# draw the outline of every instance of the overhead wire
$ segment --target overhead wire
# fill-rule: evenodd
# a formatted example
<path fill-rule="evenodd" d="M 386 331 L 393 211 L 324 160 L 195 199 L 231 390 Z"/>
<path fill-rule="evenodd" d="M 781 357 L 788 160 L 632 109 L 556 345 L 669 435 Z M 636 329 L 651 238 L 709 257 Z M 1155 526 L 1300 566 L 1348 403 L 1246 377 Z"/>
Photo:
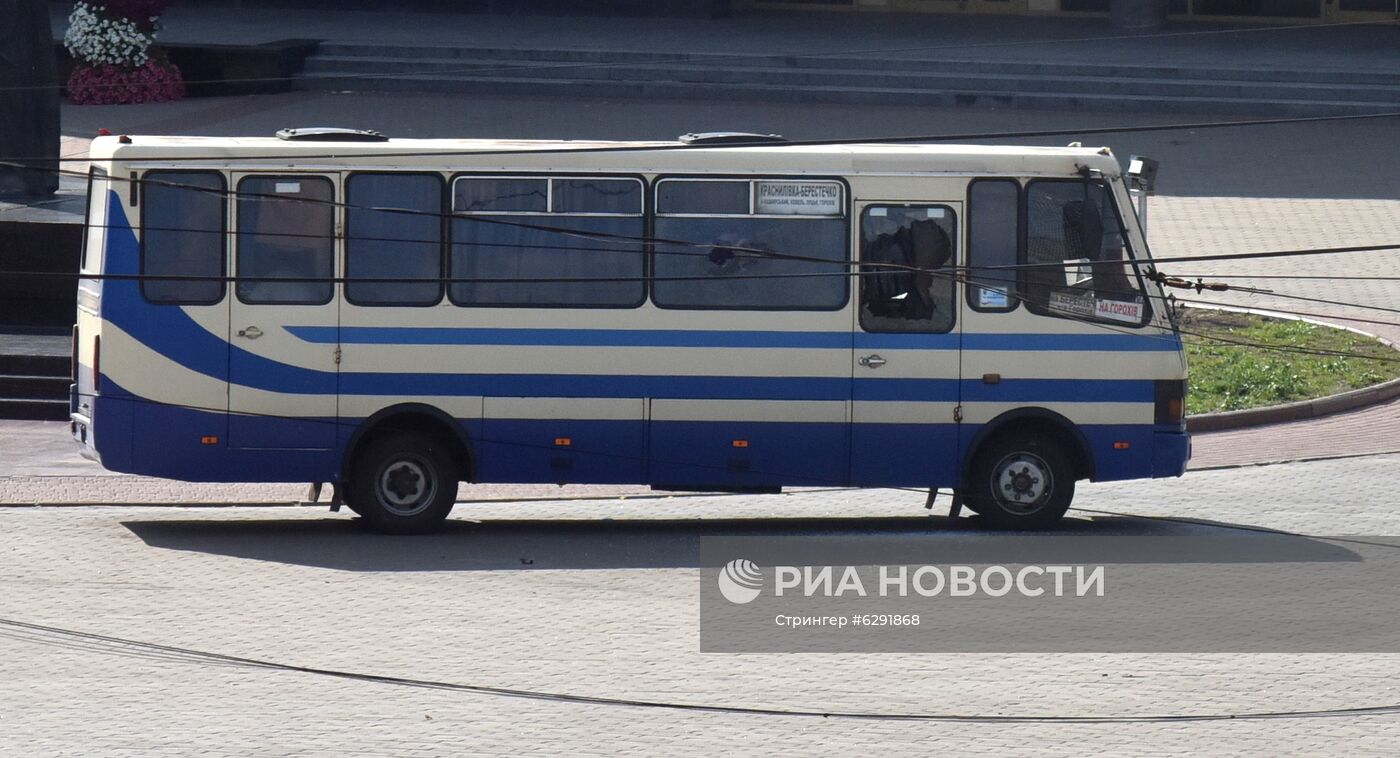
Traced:
<path fill-rule="evenodd" d="M 539 141 L 537 146 L 528 147 L 415 150 L 383 149 L 384 143 L 345 143 L 346 149 L 334 152 L 316 153 L 243 154 L 236 156 L 201 154 L 150 155 L 131 160 L 142 163 L 221 162 L 235 159 L 240 161 L 339 160 L 353 157 L 382 159 L 401 158 L 531 155 L 561 155 L 683 151 L 688 150 L 734 150 L 750 148 L 836 147 L 847 146 L 1022 139 L 1109 134 L 1121 134 L 1375 120 L 1400 118 L 1400 110 L 1364 114 L 1215 121 L 1011 131 L 955 133 L 751 142 L 712 143 L 648 142 L 617 142 L 583 141 L 591 144 L 573 146 L 567 141 Z M 91 157 L 3 156 L 0 165 L 14 164 L 37 171 L 47 170 L 41 164 L 91 162 Z M 483 143 L 519 143 L 512 140 L 482 140 Z M 364 152 L 366 145 L 381 147 L 373 153 Z"/>
<path fill-rule="evenodd" d="M 305 674 L 368 683 L 568 704 L 729 715 L 879 721 L 902 721 L 999 724 L 1038 723 L 1114 724 L 1244 721 L 1371 716 L 1400 713 L 1400 703 L 1340 708 L 1125 715 L 1070 715 L 1056 714 L 1026 715 L 941 712 L 894 712 L 743 706 L 600 696 L 377 674 L 281 662 L 269 659 L 227 654 L 162 643 L 149 642 L 0 617 L 0 624 L 36 643 L 52 644 L 55 639 L 67 642 L 79 642 L 95 650 L 119 650 L 197 665 L 218 664 L 273 671 Z"/>
<path fill-rule="evenodd" d="M 914 266 L 885 262 L 835 260 L 813 256 L 797 255 L 769 249 L 731 245 L 725 247 L 729 252 L 751 257 L 839 266 L 854 271 L 819 272 L 822 276 L 855 276 L 880 274 L 867 269 L 877 268 L 942 276 L 960 276 L 960 281 L 969 282 L 979 277 L 988 283 L 1001 285 L 1005 282 L 982 272 L 974 276 L 972 272 L 1016 271 L 1026 269 L 1059 269 L 1104 266 L 1148 266 L 1151 273 L 1158 264 L 1183 261 L 1230 260 L 1367 252 L 1400 249 L 1400 245 L 1372 245 L 1197 256 L 1189 256 L 1148 259 L 1073 260 L 1054 262 L 1008 264 L 985 266 L 950 266 L 935 271 L 921 270 Z M 227 197 L 265 201 L 328 204 L 342 209 L 429 216 L 439 219 L 466 220 L 509 226 L 595 241 L 622 242 L 639 246 L 651 245 L 650 251 L 637 246 L 627 251 L 645 255 L 709 255 L 716 247 L 715 243 L 662 238 L 653 235 L 637 236 L 585 230 L 469 214 L 459 214 L 408 208 L 355 205 L 344 201 L 295 198 L 269 193 L 252 193 L 226 188 L 212 188 L 160 179 L 143 178 L 134 181 L 218 194 Z M 356 282 L 423 283 L 435 281 L 441 284 L 444 278 L 411 277 L 395 278 L 371 277 L 342 277 L 334 281 Z M 781 278 L 811 275 L 818 272 L 786 272 L 773 274 L 728 274 L 722 278 Z M 621 277 L 559 277 L 548 280 L 564 282 L 595 282 L 620 281 Z M 243 277 L 259 281 L 326 281 L 328 277 Z M 163 278 L 176 281 L 193 281 L 205 278 L 237 281 L 239 277 L 194 277 L 178 275 L 169 275 Z M 515 279 L 502 277 L 485 279 L 473 277 L 450 282 L 507 283 Z M 673 277 L 678 281 L 707 280 L 720 281 L 720 277 L 694 276 Z M 1297 347 L 1259 344 L 1260 348 L 1299 352 Z M 443 244 L 440 240 L 396 240 L 375 237 L 384 241 L 399 241 L 416 243 Z M 691 253 L 657 247 L 662 245 L 695 248 L 700 252 Z M 653 273 L 636 278 L 652 282 L 670 279 Z M 1368 307 L 1363 305 L 1318 299 L 1309 300 L 1344 306 Z M 1133 290 L 1121 294 L 1157 297 L 1154 293 Z M 538 283 L 547 279 L 523 276 L 520 281 Z M 133 181 L 126 177 L 105 177 L 108 182 Z M 59 171 L 87 178 L 84 173 Z M 1201 338 L 1215 339 L 1212 335 L 1196 334 Z M 304 236 L 296 233 L 276 236 Z M 522 245 L 522 247 L 546 247 L 539 245 Z M 1277 294 L 1260 290 L 1259 294 Z M 177 229 L 181 231 L 207 231 L 201 230 Z M 566 245 L 557 249 L 572 249 Z M 1091 323 L 1101 323 L 1090 318 Z M 1237 341 L 1230 344 L 1244 344 Z M 157 278 L 147 275 L 147 279 Z"/>
<path fill-rule="evenodd" d="M 760 275 L 727 274 L 722 277 L 698 276 L 578 277 L 475 277 L 465 278 L 345 277 L 243 276 L 129 275 L 98 274 L 89 276 L 51 272 L 47 276 L 126 281 L 154 281 L 285 282 L 312 283 L 331 282 L 351 284 L 378 283 L 412 284 L 529 283 L 575 283 L 681 281 L 723 281 L 731 279 L 779 279 L 836 276 L 845 277 L 880 276 L 882 271 L 841 271 L 810 273 L 801 272 Z M 1189 329 L 1178 324 L 1175 332 L 1217 343 L 1283 353 L 1346 358 L 1384 362 L 1400 362 L 1400 356 L 1378 356 L 1353 351 L 1302 347 L 1294 345 L 1242 339 Z M 1136 329 L 1106 323 L 1102 320 L 1055 310 L 1054 316 L 1091 325 L 1101 329 L 1144 338 L 1175 342 L 1179 338 L 1174 334 L 1148 334 Z M 916 272 L 939 278 L 951 279 L 958 284 L 979 284 L 978 277 L 964 270 L 956 272 L 913 268 Z M 1162 295 L 1130 289 L 1117 294 L 1142 296 L 1151 301 L 1167 301 Z M 1004 285 L 1005 280 L 981 277 L 981 284 Z M 1203 305 L 1230 305 L 1206 301 L 1193 301 Z M 869 264 L 850 263 L 854 268 Z M 1026 300 L 1018 294 L 1018 300 Z"/>
<path fill-rule="evenodd" d="M 1333 319 L 1359 323 L 1400 328 L 1400 321 L 1390 321 L 1353 316 L 1349 316 L 1331 312 L 1325 313 L 1313 311 L 1300 311 L 1292 309 L 1276 309 L 1271 307 L 1243 306 L 1239 303 L 1234 303 L 1212 300 L 1202 300 L 1191 298 L 1176 298 L 1176 302 L 1183 303 L 1189 306 L 1194 305 L 1199 305 L 1206 309 L 1215 308 L 1256 310 L 1302 317 L 1322 319 Z M 1345 303 L 1337 303 L 1345 307 Z"/>
<path fill-rule="evenodd" d="M 716 247 L 715 243 L 657 237 L 653 235 L 629 235 L 574 229 L 552 225 L 493 218 L 480 215 L 397 207 L 356 205 L 343 201 L 308 198 L 291 198 L 273 193 L 255 193 L 226 188 L 218 189 L 184 183 L 139 178 L 134 181 L 242 199 L 330 206 L 345 210 L 358 210 L 455 220 L 472 220 L 478 222 L 554 233 L 563 236 L 592 240 L 613 240 L 637 244 L 659 244 L 698 248 L 708 250 Z M 1400 250 L 1400 243 L 1388 243 L 1256 252 L 1157 257 L 1134 260 L 1141 265 L 1190 262 L 1248 260 L 1376 252 Z M 1058 269 L 1121 265 L 1126 262 L 1121 259 L 1097 260 L 1070 259 L 1058 262 L 1026 263 L 944 267 L 945 270 L 1011 271 L 1045 269 Z M 739 245 L 724 245 L 728 249 L 760 257 L 828 264 L 853 263 Z M 883 266 L 913 271 L 914 267 L 868 262 L 861 265 Z M 128 177 L 106 177 L 107 181 L 132 182 Z M 86 172 L 61 172 L 88 178 Z M 396 239 L 389 241 L 421 242 L 425 240 Z M 293 233 L 272 235 L 292 237 L 303 236 Z M 199 233 L 214 233 L 212 229 Z"/>
<path fill-rule="evenodd" d="M 1394 281 L 1400 281 L 1400 276 L 1362 275 L 1308 274 L 1284 274 L 1280 275 L 1262 274 L 1224 274 L 1220 273 L 1204 274 L 1187 274 L 1179 273 L 1174 275 L 1185 280 L 1198 279 L 1249 279 L 1272 280 L 1314 280 L 1337 281 L 1375 281 L 1379 282 Z"/>
<path fill-rule="evenodd" d="M 1361 303 L 1353 303 L 1280 292 L 1274 290 L 1235 286 L 1229 286 L 1230 291 L 1261 295 L 1285 299 L 1324 304 L 1341 305 L 1352 308 L 1400 314 L 1400 308 Z"/>
<path fill-rule="evenodd" d="M 150 281 L 247 283 L 438 284 L 543 283 L 590 283 L 748 280 L 805 278 L 878 276 L 885 272 L 860 269 L 887 267 L 901 272 L 923 274 L 938 278 L 947 278 L 962 284 L 1004 285 L 1006 280 L 979 274 L 973 272 L 1003 267 L 949 267 L 931 269 L 903 264 L 881 264 L 877 262 L 836 261 L 804 256 L 784 255 L 765 250 L 745 250 L 761 257 L 771 254 L 779 259 L 819 263 L 853 269 L 827 272 L 790 272 L 767 274 L 682 275 L 668 276 L 653 273 L 630 277 L 472 277 L 294 276 L 106 274 L 92 274 L 57 272 L 0 272 L 19 276 L 124 281 Z M 1177 326 L 1180 333 L 1220 343 L 1278 352 L 1384 361 L 1393 360 L 1387 356 L 1373 356 L 1347 351 L 1328 350 L 1230 338 Z M 1172 340 L 1177 338 L 1169 335 L 1148 335 L 1107 324 L 1100 320 L 1055 311 L 1057 317 L 1080 321 L 1113 331 Z M 1106 290 L 1101 287 L 1095 290 L 1101 293 L 1144 297 L 1150 300 L 1167 300 L 1161 295 L 1148 290 Z M 1032 266 L 1075 267 L 1078 263 L 1032 264 Z M 711 243 L 687 243 L 704 248 L 714 247 Z M 1128 265 L 1133 261 L 1119 260 L 1110 262 L 1117 265 Z M 653 250 L 652 254 L 672 254 L 672 251 Z M 704 255 L 674 251 L 682 255 Z M 1226 304 L 1195 301 L 1202 304 Z M 1330 301 L 1341 306 L 1350 304 Z"/>
<path fill-rule="evenodd" d="M 543 250 L 673 256 L 708 257 L 715 244 L 690 240 L 663 240 L 666 245 L 684 245 L 697 250 L 658 249 L 648 250 L 643 246 L 659 241 L 655 237 L 623 236 L 618 239 L 635 244 L 624 247 L 596 247 L 496 241 L 472 243 L 347 233 L 333 238 L 357 242 L 386 242 L 458 246 L 471 244 L 496 249 Z M 712 280 L 718 276 L 672 276 L 652 274 L 635 276 L 563 277 L 520 277 L 468 278 L 407 276 L 271 277 L 277 281 L 328 281 L 336 283 L 421 283 L 435 281 L 458 283 L 478 281 L 497 283 L 528 282 L 595 282 Z M 184 281 L 237 281 L 238 276 L 140 274 L 136 275 L 0 270 L 2 276 L 44 278 L 81 278 L 95 280 L 142 279 Z M 931 270 L 909 265 L 874 261 L 854 261 L 784 255 L 781 251 L 728 245 L 722 247 L 756 257 L 804 261 L 848 268 L 886 269 L 914 273 L 935 273 Z M 940 274 L 963 273 L 974 279 L 976 272 L 1031 268 L 1082 268 L 1096 262 L 1077 260 L 1009 266 L 947 266 L 937 270 Z M 860 270 L 824 272 L 791 272 L 760 274 L 725 273 L 723 279 L 809 278 L 878 275 L 880 271 Z M 1268 296 L 1309 300 L 1329 305 L 1400 312 L 1380 306 L 1321 298 L 1308 298 L 1292 294 L 1230 285 L 1230 290 Z M 229 230 L 145 225 L 142 230 L 226 236 Z M 1394 322 L 1288 309 L 1289 313 L 1306 316 L 1330 317 L 1374 324 L 1400 326 Z M 1319 254 L 1400 249 L 1400 245 L 1315 249 Z M 1152 266 L 1164 258 L 1098 261 L 1103 265 L 1145 264 Z M 331 239 L 325 234 L 282 232 L 272 235 L 281 238 Z M 1194 275 L 1189 278 L 1250 279 L 1251 275 Z M 555 231 L 554 227 L 516 222 L 515 226 L 544 231 Z M 1193 302 L 1203 305 L 1233 305 L 1223 302 L 1177 298 L 1181 302 Z M 88 224 L 88 228 L 131 228 L 123 224 Z M 367 211 L 404 210 L 364 206 L 346 206 Z M 1392 281 L 1400 277 L 1352 277 L 1363 280 Z M 1002 279 L 983 275 L 983 284 L 1005 283 Z M 442 214 L 449 219 L 469 220 L 474 217 Z M 1137 290 L 1126 290 L 1116 294 L 1135 294 Z M 1305 280 L 1313 277 L 1281 277 Z M 1321 276 L 1325 280 L 1339 277 Z"/>

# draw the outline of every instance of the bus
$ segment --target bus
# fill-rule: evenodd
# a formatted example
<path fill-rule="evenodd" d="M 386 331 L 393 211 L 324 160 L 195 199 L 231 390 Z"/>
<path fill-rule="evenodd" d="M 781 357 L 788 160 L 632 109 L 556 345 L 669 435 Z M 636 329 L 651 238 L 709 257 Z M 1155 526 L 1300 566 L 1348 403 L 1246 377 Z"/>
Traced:
<path fill-rule="evenodd" d="M 386 139 L 370 131 L 285 130 L 270 138 L 103 136 L 92 142 L 89 197 L 73 342 L 72 433 L 84 454 L 113 471 L 190 481 L 329 483 L 366 526 L 385 533 L 422 533 L 438 528 L 455 504 L 459 483 L 637 484 L 667 491 L 772 492 L 784 487 L 916 487 L 949 489 L 990 528 L 1047 529 L 1069 508 L 1077 482 L 1181 476 L 1191 451 L 1183 417 L 1187 366 L 1175 319 L 1152 272 L 1128 177 L 1108 148 L 731 142 L 732 135 L 690 135 L 678 142 L 618 142 Z"/>

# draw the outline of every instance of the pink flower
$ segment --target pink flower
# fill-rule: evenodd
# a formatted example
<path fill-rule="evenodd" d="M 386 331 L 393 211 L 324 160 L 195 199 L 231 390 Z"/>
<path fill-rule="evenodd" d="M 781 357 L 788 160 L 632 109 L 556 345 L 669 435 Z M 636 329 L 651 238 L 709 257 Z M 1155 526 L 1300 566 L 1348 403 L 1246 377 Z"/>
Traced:
<path fill-rule="evenodd" d="M 152 60 L 140 67 L 126 68 L 109 64 L 94 66 L 80 66 L 73 71 L 67 84 L 69 99 L 75 104 L 115 104 L 157 102 L 182 99 L 185 94 L 184 83 L 178 68 L 172 64 Z"/>

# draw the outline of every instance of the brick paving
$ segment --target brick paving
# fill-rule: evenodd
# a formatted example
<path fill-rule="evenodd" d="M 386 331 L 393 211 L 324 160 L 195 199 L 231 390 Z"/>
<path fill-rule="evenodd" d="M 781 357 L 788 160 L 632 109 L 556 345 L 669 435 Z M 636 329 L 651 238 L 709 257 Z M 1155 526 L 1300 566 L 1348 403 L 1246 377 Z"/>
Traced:
<path fill-rule="evenodd" d="M 135 507 L 42 509 L 0 508 L 0 586 L 5 618 L 234 655 L 377 674 L 595 696 L 780 708 L 1040 716 L 1200 714 L 1373 706 L 1396 703 L 1400 656 L 1359 654 L 705 655 L 698 652 L 695 537 L 738 532 L 860 534 L 873 523 L 895 533 L 959 528 L 921 515 L 919 494 L 881 490 L 648 501 L 484 504 L 459 510 L 446 534 L 425 538 L 380 538 L 311 509 Z M 1196 723 L 930 723 L 740 716 L 573 704 L 417 689 L 183 660 L 0 628 L 0 755 L 483 755 L 826 754 L 852 752 L 1055 755 L 1384 755 L 1400 742 L 1400 719 L 1393 715 Z M 1184 479 L 1085 486 L 1079 505 L 1086 509 L 1202 518 L 1315 533 L 1398 534 L 1400 511 L 1370 495 L 1366 485 L 1390 474 L 1400 455 L 1188 474 Z M 1072 515 L 1110 529 L 1149 528 L 1142 520 L 1081 512 Z M 1150 534 L 1199 533 L 1213 528 L 1155 523 Z"/>
<path fill-rule="evenodd" d="M 309 486 L 301 484 L 192 483 L 146 477 L 119 475 L 51 476 L 0 476 L 0 505 L 25 505 L 126 504 L 221 505 L 239 504 L 296 505 L 326 509 L 330 500 L 330 487 L 324 488 L 319 504 L 309 501 Z M 640 497 L 668 497 L 639 486 L 581 485 L 464 485 L 459 488 L 458 501 L 464 503 L 505 500 L 557 500 Z"/>
<path fill-rule="evenodd" d="M 1168 257 L 1400 243 L 1400 200 L 1207 197 L 1154 197 L 1150 211 L 1150 243 L 1156 257 Z M 1232 465 L 1400 450 L 1400 402 L 1394 401 L 1365 409 L 1310 420 L 1195 435 L 1193 467 Z M 1163 264 L 1167 274 L 1190 276 L 1329 275 L 1400 277 L 1400 250 L 1382 252 L 1291 258 Z M 1338 316 L 1391 322 L 1387 324 L 1352 323 L 1338 318 L 1331 322 L 1355 327 L 1400 344 L 1400 315 L 1356 307 L 1294 300 L 1282 296 L 1231 292 L 1179 293 L 1179 297 L 1223 304 L 1281 311 L 1304 311 L 1317 314 L 1318 321 Z M 1385 308 L 1400 307 L 1400 281 L 1236 279 L 1228 278 L 1217 281 L 1279 293 Z"/>
<path fill-rule="evenodd" d="M 1394 400 L 1384 404 L 1314 419 L 1192 435 L 1193 455 L 1190 468 L 1206 468 L 1392 452 L 1400 452 L 1400 400 Z"/>
<path fill-rule="evenodd" d="M 81 457 L 65 422 L 0 420 L 0 505 L 143 504 L 268 504 L 273 505 L 308 504 L 309 484 L 192 483 L 112 473 Z M 613 498 L 654 494 L 647 488 L 635 486 L 590 485 L 463 485 L 459 491 L 459 501 L 540 499 Z M 325 508 L 330 498 L 330 488 L 324 488 L 318 508 Z"/>

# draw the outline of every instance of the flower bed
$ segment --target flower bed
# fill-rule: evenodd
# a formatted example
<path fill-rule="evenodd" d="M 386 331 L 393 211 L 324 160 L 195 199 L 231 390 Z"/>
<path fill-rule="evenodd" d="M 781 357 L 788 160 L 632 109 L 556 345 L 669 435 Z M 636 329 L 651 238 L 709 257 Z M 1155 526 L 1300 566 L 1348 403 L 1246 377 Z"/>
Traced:
<path fill-rule="evenodd" d="M 179 69 L 172 64 L 162 64 L 152 60 L 140 67 L 133 69 L 107 64 L 99 66 L 81 66 L 75 69 L 67 84 L 70 101 L 76 104 L 90 105 L 123 104 L 177 100 L 185 96 L 185 88 Z"/>
<path fill-rule="evenodd" d="M 153 102 L 181 99 L 186 93 L 180 70 L 168 61 L 160 50 L 152 46 L 158 29 L 158 17 L 167 4 L 167 0 L 107 0 L 103 5 L 77 2 L 69 18 L 69 26 L 63 42 L 78 64 L 68 81 L 69 99 L 76 104 L 112 104 Z"/>

